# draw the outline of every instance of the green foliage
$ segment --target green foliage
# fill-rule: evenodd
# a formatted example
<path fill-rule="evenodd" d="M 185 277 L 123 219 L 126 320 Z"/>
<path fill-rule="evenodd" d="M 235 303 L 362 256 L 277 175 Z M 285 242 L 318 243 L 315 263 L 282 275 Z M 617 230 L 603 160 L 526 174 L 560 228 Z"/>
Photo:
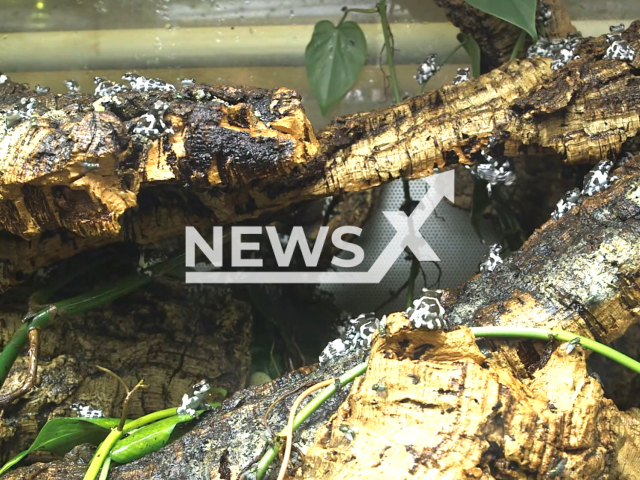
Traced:
<path fill-rule="evenodd" d="M 305 52 L 305 61 L 308 79 L 312 90 L 323 114 L 347 92 L 354 84 L 365 62 L 367 54 L 366 38 L 357 23 L 350 21 L 341 22 L 337 27 L 327 20 L 322 20 L 315 25 L 313 34 Z"/>
<path fill-rule="evenodd" d="M 120 418 L 55 418 L 46 423 L 29 449 L 20 453 L 6 463 L 0 470 L 0 475 L 6 472 L 31 452 L 38 451 L 46 451 L 59 455 L 64 455 L 76 446 L 85 443 L 98 446 L 120 422 Z M 113 460 L 122 463 L 130 462 L 156 450 L 167 444 L 176 425 L 186 422 L 192 419 L 189 415 L 176 415 L 176 407 L 149 414 L 136 420 L 127 420 L 123 432 L 130 432 L 128 436 L 117 441 L 113 449 Z M 218 388 L 210 389 L 226 397 L 226 390 Z M 220 403 L 210 403 L 210 407 L 219 407 Z M 198 416 L 205 410 L 198 410 Z"/>
<path fill-rule="evenodd" d="M 482 241 L 484 239 L 481 226 L 482 224 L 482 217 L 484 212 L 491 204 L 491 199 L 488 194 L 487 189 L 487 183 L 483 180 L 476 179 L 474 181 L 474 185 L 472 197 L 471 220 L 472 225 L 475 231 Z"/>
<path fill-rule="evenodd" d="M 121 419 L 113 418 L 55 418 L 46 423 L 30 447 L 7 462 L 0 470 L 0 476 L 33 451 L 47 451 L 59 455 L 64 455 L 76 446 L 85 443 L 97 445 L 105 439 L 112 428 L 118 425 Z"/>
<path fill-rule="evenodd" d="M 481 51 L 479 46 L 475 39 L 471 36 L 462 33 L 457 34 L 457 40 L 461 43 L 463 47 L 467 52 L 470 58 L 471 62 L 471 69 L 472 77 L 476 78 L 480 76 L 481 72 Z"/>
<path fill-rule="evenodd" d="M 501 19 L 519 27 L 527 32 L 533 39 L 535 43 L 537 40 L 537 35 L 535 19 L 537 0 L 464 0 L 470 5 L 486 13 Z"/>
<path fill-rule="evenodd" d="M 175 415 L 139 428 L 126 437 L 119 440 L 114 446 L 110 454 L 113 461 L 120 463 L 127 463 L 135 460 L 147 454 L 155 451 L 167 444 L 176 425 L 193 420 L 189 415 Z"/>

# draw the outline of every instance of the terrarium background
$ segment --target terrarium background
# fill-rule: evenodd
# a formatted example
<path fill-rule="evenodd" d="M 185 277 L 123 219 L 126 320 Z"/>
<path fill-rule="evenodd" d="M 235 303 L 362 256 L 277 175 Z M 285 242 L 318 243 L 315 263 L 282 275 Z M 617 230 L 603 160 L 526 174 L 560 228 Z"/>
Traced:
<path fill-rule="evenodd" d="M 199 82 L 249 85 L 267 88 L 286 86 L 302 94 L 305 109 L 315 128 L 321 129 L 333 116 L 379 108 L 391 102 L 378 62 L 383 41 L 376 15 L 351 14 L 350 19 L 360 22 L 367 38 L 369 54 L 366 65 L 355 86 L 324 118 L 311 94 L 304 66 L 304 51 L 316 22 L 323 19 L 339 21 L 345 0 L 306 1 L 206 0 L 62 0 L 0 0 L 0 70 L 16 81 L 49 86 L 54 93 L 65 93 L 64 79 L 74 78 L 84 92 L 92 92 L 94 75 L 119 80 L 123 72 L 132 71 L 150 77 L 160 77 L 179 86 L 179 79 L 193 77 Z M 395 54 L 401 91 L 405 95 L 415 95 L 420 90 L 414 79 L 416 67 L 431 52 L 441 59 L 457 45 L 457 29 L 446 20 L 444 12 L 429 0 L 388 1 L 396 49 Z M 488 247 L 482 244 L 470 225 L 468 213 L 443 202 L 437 209 L 438 218 L 431 217 L 422 228 L 423 234 L 441 260 L 441 287 L 454 287 L 474 274 Z M 566 0 L 562 3 L 568 10 L 573 23 L 585 35 L 599 35 L 608 31 L 608 25 L 631 22 L 638 13 L 638 0 L 616 1 Z M 405 282 L 409 273 L 410 262 L 401 257 L 380 285 L 333 285 L 325 287 L 334 293 L 339 307 L 356 313 L 370 309 Z M 381 210 L 397 210 L 404 199 L 399 181 L 384 187 L 377 209 L 366 227 L 361 240 L 367 256 L 362 268 L 366 270 L 394 233 Z M 450 82 L 458 68 L 469 65 L 466 54 L 461 49 L 427 85 L 428 91 Z M 412 198 L 419 200 L 424 192 L 424 183 L 418 180 L 411 183 Z M 383 310 L 390 311 L 402 308 L 405 300 L 403 295 Z M 373 1 L 345 2 L 351 8 L 370 8 Z M 433 266 L 425 265 L 429 284 L 435 281 L 437 273 Z"/>

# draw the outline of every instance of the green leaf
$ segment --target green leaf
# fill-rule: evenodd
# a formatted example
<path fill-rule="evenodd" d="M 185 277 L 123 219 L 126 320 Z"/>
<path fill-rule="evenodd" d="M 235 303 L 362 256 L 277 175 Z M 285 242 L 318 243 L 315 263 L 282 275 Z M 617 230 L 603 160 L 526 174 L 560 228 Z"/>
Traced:
<path fill-rule="evenodd" d="M 190 421 L 192 417 L 188 415 L 175 415 L 139 428 L 126 437 L 117 441 L 112 450 L 110 455 L 113 461 L 120 463 L 127 463 L 135 460 L 149 453 L 156 451 L 167 444 L 174 429 L 178 424 Z"/>
<path fill-rule="evenodd" d="M 494 16 L 517 26 L 524 30 L 533 38 L 534 42 L 537 42 L 537 35 L 535 19 L 537 0 L 464 0 L 470 5 L 486 13 Z"/>
<path fill-rule="evenodd" d="M 110 418 L 55 418 L 46 423 L 30 447 L 7 462 L 0 470 L 0 476 L 30 453 L 34 451 L 43 450 L 60 455 L 64 455 L 76 446 L 86 442 L 97 446 L 109 433 L 111 428 L 119 424 L 120 419 Z"/>
<path fill-rule="evenodd" d="M 480 238 L 484 242 L 481 225 L 482 221 L 482 216 L 484 212 L 492 202 L 487 191 L 487 182 L 478 179 L 474 179 L 474 185 L 472 198 L 471 219 L 472 226 Z"/>
<path fill-rule="evenodd" d="M 471 36 L 467 35 L 463 33 L 459 33 L 457 36 L 458 41 L 462 44 L 463 48 L 467 51 L 471 61 L 471 69 L 472 77 L 476 78 L 480 76 L 481 72 L 481 51 L 479 46 L 475 39 Z"/>
<path fill-rule="evenodd" d="M 312 90 L 323 114 L 347 92 L 354 84 L 365 62 L 367 54 L 366 38 L 357 23 L 350 21 L 343 22 L 336 27 L 329 20 L 322 20 L 315 25 L 312 37 L 305 50 L 305 61 L 308 79 Z"/>

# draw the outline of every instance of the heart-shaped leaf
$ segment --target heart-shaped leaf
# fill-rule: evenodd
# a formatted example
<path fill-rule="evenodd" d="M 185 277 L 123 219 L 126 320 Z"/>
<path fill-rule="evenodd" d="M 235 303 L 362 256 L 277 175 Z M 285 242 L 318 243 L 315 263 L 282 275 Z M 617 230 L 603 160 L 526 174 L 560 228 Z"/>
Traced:
<path fill-rule="evenodd" d="M 481 51 L 479 46 L 475 39 L 471 36 L 467 35 L 463 33 L 459 33 L 457 36 L 458 41 L 462 44 L 463 48 L 467 51 L 471 61 L 471 69 L 472 77 L 476 78 L 480 76 L 481 72 Z"/>
<path fill-rule="evenodd" d="M 110 455 L 113 461 L 120 463 L 127 463 L 135 460 L 147 454 L 155 451 L 167 444 L 176 425 L 192 420 L 191 415 L 176 415 L 158 421 L 145 426 L 138 429 L 126 437 L 119 440 L 114 446 Z"/>
<path fill-rule="evenodd" d="M 305 50 L 305 61 L 308 79 L 312 90 L 323 114 L 347 92 L 354 84 L 365 62 L 367 54 L 366 38 L 357 23 L 350 21 L 343 22 L 336 27 L 329 20 L 322 20 L 315 25 L 312 37 Z"/>
<path fill-rule="evenodd" d="M 492 15 L 517 26 L 524 30 L 533 38 L 534 42 L 537 42 L 537 34 L 535 20 L 537 0 L 464 0 L 470 5 L 488 14 Z"/>
<path fill-rule="evenodd" d="M 112 418 L 56 418 L 47 422 L 41 430 L 31 446 L 26 450 L 20 453 L 6 463 L 0 470 L 0 476 L 30 453 L 34 451 L 47 451 L 63 456 L 76 446 L 83 443 L 98 445 L 109 433 L 111 428 L 119 424 L 120 419 Z"/>

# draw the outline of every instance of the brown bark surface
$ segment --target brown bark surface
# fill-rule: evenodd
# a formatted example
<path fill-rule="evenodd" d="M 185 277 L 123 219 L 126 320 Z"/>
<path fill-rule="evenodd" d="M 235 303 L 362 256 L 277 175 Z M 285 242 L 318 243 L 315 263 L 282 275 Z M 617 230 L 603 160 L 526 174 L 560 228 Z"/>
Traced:
<path fill-rule="evenodd" d="M 549 478 L 560 461 L 566 462 L 562 478 L 588 479 L 609 471 L 618 473 L 619 465 L 616 442 L 622 438 L 611 427 L 630 418 L 618 411 L 610 400 L 605 399 L 600 384 L 587 374 L 584 354 L 568 355 L 560 348 L 555 351 L 546 365 L 529 379 L 522 380 L 494 360 L 486 358 L 475 345 L 474 336 L 466 328 L 447 334 L 413 330 L 408 320 L 400 315 L 391 316 L 387 336 L 374 344 L 367 375 L 357 379 L 349 396 L 329 422 L 317 432 L 314 446 L 306 454 L 296 478 L 347 478 L 351 479 L 390 478 L 478 479 L 511 478 Z M 353 441 L 340 430 L 346 425 L 355 432 Z M 382 392 L 373 388 L 381 383 L 388 388 Z M 637 427 L 640 423 L 630 420 Z"/>
<path fill-rule="evenodd" d="M 431 174 L 434 168 L 456 163 L 470 163 L 489 138 L 497 135 L 506 155 L 534 154 L 559 157 L 569 164 L 592 162 L 617 155 L 626 139 L 636 136 L 640 126 L 637 70 L 640 56 L 630 63 L 601 59 L 606 49 L 605 37 L 584 40 L 577 50 L 582 58 L 555 72 L 547 59 L 517 60 L 461 85 L 447 87 L 385 109 L 339 118 L 316 138 L 294 92 L 284 89 L 272 91 L 215 86 L 194 86 L 183 90 L 182 95 L 122 93 L 110 101 L 87 95 L 37 96 L 37 119 L 14 126 L 0 141 L 2 175 L 0 185 L 0 284 L 4 289 L 40 267 L 85 250 L 124 240 L 146 245 L 184 232 L 184 225 L 202 226 L 240 222 L 307 200 L 343 192 L 364 190 L 399 177 L 413 178 Z M 170 105 L 164 119 L 176 132 L 148 141 L 130 134 L 134 124 L 159 98 Z M 21 98 L 34 95 L 12 84 L 2 85 L 0 107 L 7 110 Z M 634 23 L 623 36 L 640 51 L 640 23 Z M 99 164 L 87 172 L 86 164 Z"/>
<path fill-rule="evenodd" d="M 374 341 L 367 376 L 356 381 L 349 397 L 325 427 L 319 418 L 302 431 L 299 446 L 305 458 L 290 474 L 305 478 L 388 478 L 390 471 L 400 478 L 433 475 L 433 479 L 473 479 L 548 478 L 563 460 L 565 478 L 578 479 L 590 478 L 635 479 L 640 473 L 638 436 L 640 419 L 636 409 L 621 413 L 611 400 L 604 398 L 600 384 L 586 373 L 584 350 L 569 355 L 559 343 L 553 354 L 538 341 L 488 341 L 491 356 L 480 351 L 465 328 L 446 334 L 413 329 L 402 314 L 391 315 L 385 336 Z M 476 276 L 456 292 L 448 292 L 446 299 L 448 321 L 461 325 L 511 325 L 552 328 L 558 327 L 607 342 L 621 336 L 640 316 L 640 155 L 616 172 L 621 178 L 609 189 L 584 200 L 558 221 L 551 220 L 492 273 Z M 240 392 L 226 404 L 223 418 L 209 417 L 173 445 L 113 471 L 113 479 L 147 478 L 175 480 L 182 478 L 239 478 L 239 472 L 252 463 L 267 440 L 259 440 L 263 432 L 256 410 L 263 413 L 275 395 L 262 393 L 253 397 L 251 409 L 235 411 L 237 399 L 252 392 Z M 7 479 L 81 479 L 83 466 L 62 461 L 46 465 L 39 464 L 7 474 Z M 282 388 L 278 380 L 263 388 L 286 392 L 309 381 L 302 374 Z M 356 432 L 352 442 L 339 429 L 346 424 Z M 218 436 L 221 427 L 225 433 L 232 423 L 236 434 Z M 387 386 L 384 393 L 371 388 L 375 384 Z M 243 428 L 234 423 L 239 417 Z M 314 379 L 328 378 L 326 373 Z"/>
<path fill-rule="evenodd" d="M 183 394 L 195 383 L 205 378 L 214 386 L 224 388 L 231 392 L 244 388 L 249 374 L 252 310 L 248 302 L 237 298 L 225 287 L 186 285 L 182 278 L 165 278 L 108 305 L 79 316 L 58 318 L 49 328 L 42 330 L 37 387 L 6 409 L 0 421 L 0 464 L 30 446 L 40 428 L 51 418 L 76 415 L 72 408 L 73 404 L 101 410 L 106 417 L 120 417 L 124 392 L 113 378 L 97 370 L 96 365 L 106 367 L 117 373 L 130 385 L 135 385 L 142 377 L 149 386 L 134 397 L 129 408 L 132 418 L 179 405 Z M 0 344 L 5 345 L 20 326 L 28 299 L 26 292 L 16 291 L 11 298 L 3 297 L 0 330 Z M 3 393 L 12 391 L 21 385 L 27 370 L 28 358 L 19 356 L 2 390 Z M 86 280 L 78 289 L 86 289 Z M 105 274 L 103 269 L 95 275 Z"/>

